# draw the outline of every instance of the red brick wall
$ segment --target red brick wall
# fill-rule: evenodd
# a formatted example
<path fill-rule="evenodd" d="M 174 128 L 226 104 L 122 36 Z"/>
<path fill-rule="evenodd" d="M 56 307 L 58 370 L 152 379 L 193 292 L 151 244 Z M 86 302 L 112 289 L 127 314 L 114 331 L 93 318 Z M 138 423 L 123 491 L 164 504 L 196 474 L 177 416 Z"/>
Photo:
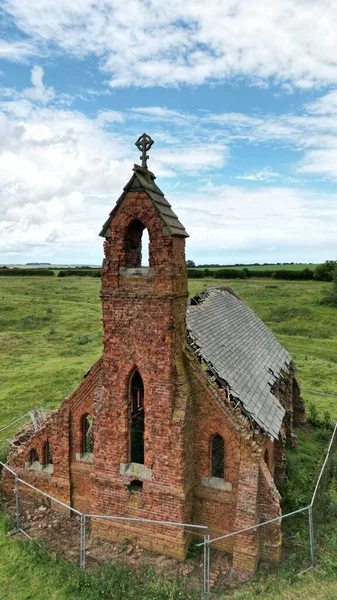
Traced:
<path fill-rule="evenodd" d="M 163 236 L 163 221 L 144 192 L 128 192 L 111 224 L 111 238 L 105 242 L 105 257 L 102 279 L 102 294 L 104 338 L 104 395 L 95 416 L 95 427 L 97 443 L 95 447 L 95 473 L 93 493 L 93 505 L 96 513 L 119 514 L 182 522 L 191 519 L 185 468 L 186 404 L 186 390 L 178 375 L 186 338 L 185 320 L 186 316 L 187 282 L 184 248 L 185 243 L 183 238 Z M 135 369 L 139 370 L 144 386 L 145 432 L 145 466 L 152 471 L 153 479 L 143 481 L 142 492 L 129 492 L 128 485 L 133 478 L 120 474 L 120 465 L 130 463 L 130 404 L 129 391 L 130 379 Z M 125 236 L 130 223 L 138 218 L 148 230 L 150 242 L 150 266 L 153 272 L 146 277 L 121 274 L 120 269 L 127 265 L 127 254 L 125 246 Z M 172 540 L 170 552 L 178 556 L 182 555 L 184 545 L 183 536 L 175 546 L 173 541 L 177 534 L 174 530 L 166 528 L 164 545 L 159 535 L 154 541 L 152 528 L 146 527 L 143 536 L 143 544 L 167 551 L 167 537 Z M 109 528 L 112 536 L 137 537 L 139 526 L 125 524 Z"/>
<path fill-rule="evenodd" d="M 280 496 L 275 485 L 271 473 L 263 460 L 260 465 L 259 482 L 259 518 L 260 522 L 270 520 L 281 516 L 280 501 Z M 259 533 L 259 538 L 260 546 L 259 548 L 260 558 L 276 563 L 279 561 L 281 553 L 281 544 L 282 540 L 281 527 L 281 522 L 279 521 L 260 528 Z"/>
<path fill-rule="evenodd" d="M 91 491 L 90 478 L 93 467 L 76 460 L 76 453 L 80 453 L 80 429 L 79 425 L 82 414 L 93 413 L 93 405 L 94 395 L 98 393 L 102 363 L 101 358 L 92 368 L 87 376 L 71 397 L 64 400 L 58 410 L 53 412 L 39 432 L 33 432 L 25 444 L 13 448 L 8 459 L 9 466 L 16 470 L 21 478 L 49 494 L 53 495 L 60 500 L 82 510 L 88 510 L 91 504 Z M 26 467 L 31 449 L 36 449 L 38 453 L 40 462 L 42 465 L 43 447 L 47 439 L 51 445 L 53 458 L 53 475 L 45 471 L 36 471 Z M 3 478 L 11 487 L 13 478 L 4 472 Z"/>

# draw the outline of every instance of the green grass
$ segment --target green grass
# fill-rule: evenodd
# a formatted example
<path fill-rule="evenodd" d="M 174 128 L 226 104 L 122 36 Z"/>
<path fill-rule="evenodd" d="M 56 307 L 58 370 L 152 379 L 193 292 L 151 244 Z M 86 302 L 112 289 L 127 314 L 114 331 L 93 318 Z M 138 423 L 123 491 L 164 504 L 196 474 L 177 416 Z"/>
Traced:
<path fill-rule="evenodd" d="M 109 563 L 95 568 L 91 571 L 80 571 L 76 566 L 67 563 L 48 551 L 44 546 L 27 540 L 19 541 L 14 538 L 5 536 L 11 525 L 5 516 L 0 514 L 0 600 L 144 600 L 196 600 L 201 596 L 194 590 L 190 590 L 186 581 L 177 579 L 170 581 L 163 577 L 158 577 L 153 571 L 149 570 L 138 573 L 124 567 Z"/>
<path fill-rule="evenodd" d="M 78 385 L 84 375 L 102 352 L 102 341 L 101 308 L 99 299 L 100 281 L 94 278 L 3 278 L 0 283 L 0 351 L 1 369 L 0 404 L 0 422 L 6 424 L 35 406 L 53 408 Z M 337 312 L 335 308 L 319 305 L 318 300 L 331 284 L 317 281 L 302 282 L 263 280 L 223 280 L 204 279 L 189 281 L 190 294 L 194 294 L 211 286 L 224 284 L 232 286 L 271 329 L 280 341 L 290 352 L 298 369 L 299 380 L 303 388 L 337 395 Z M 327 410 L 331 413 L 333 419 L 337 420 L 337 401 L 333 396 L 318 396 L 304 391 L 305 400 L 316 404 L 320 414 Z"/>
<path fill-rule="evenodd" d="M 0 283 L 0 354 L 2 377 L 2 383 L 0 391 L 0 407 L 1 423 L 7 423 L 34 407 L 39 406 L 53 408 L 78 385 L 83 376 L 100 355 L 102 350 L 101 311 L 99 297 L 100 281 L 89 278 L 52 279 L 36 278 L 4 278 Z"/>

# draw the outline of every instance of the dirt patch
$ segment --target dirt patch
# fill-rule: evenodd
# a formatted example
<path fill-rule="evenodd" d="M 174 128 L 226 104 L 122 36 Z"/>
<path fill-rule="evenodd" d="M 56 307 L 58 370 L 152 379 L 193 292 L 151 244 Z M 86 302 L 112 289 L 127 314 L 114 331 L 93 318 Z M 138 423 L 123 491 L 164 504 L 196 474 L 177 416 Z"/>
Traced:
<path fill-rule="evenodd" d="M 133 569 L 140 574 L 145 570 L 152 569 L 157 575 L 166 577 L 173 580 L 178 576 L 187 581 L 189 586 L 198 590 L 202 590 L 203 580 L 203 548 L 194 546 L 190 556 L 182 562 L 172 558 L 154 553 L 127 539 L 120 543 L 100 539 L 91 535 L 91 521 L 86 519 L 86 568 L 89 569 L 96 565 L 103 564 L 109 561 L 115 564 Z M 53 510 L 47 502 L 39 505 L 28 499 L 20 499 L 20 523 L 22 528 L 31 539 L 38 542 L 43 542 L 47 545 L 48 549 L 69 562 L 80 564 L 80 517 L 74 513 L 72 517 L 67 511 Z M 227 586 L 234 587 L 239 583 L 232 572 L 231 557 L 220 552 L 212 549 L 211 554 L 210 582 L 211 588 Z M 12 503 L 5 506 L 14 515 L 14 507 Z"/>

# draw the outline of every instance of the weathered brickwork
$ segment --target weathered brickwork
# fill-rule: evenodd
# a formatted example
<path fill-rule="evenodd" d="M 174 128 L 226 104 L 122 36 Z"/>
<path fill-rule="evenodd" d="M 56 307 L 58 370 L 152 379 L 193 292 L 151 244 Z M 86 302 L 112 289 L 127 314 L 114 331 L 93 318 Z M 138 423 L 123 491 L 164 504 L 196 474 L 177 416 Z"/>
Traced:
<path fill-rule="evenodd" d="M 208 525 L 212 537 L 251 526 L 280 514 L 280 498 L 273 480 L 284 480 L 284 444 L 287 437 L 294 442 L 293 422 L 303 419 L 303 406 L 293 373 L 279 381 L 274 391 L 287 411 L 279 441 L 273 442 L 243 414 L 200 363 L 187 341 L 186 328 L 187 279 L 184 236 L 169 232 L 152 200 L 145 190 L 127 190 L 109 222 L 105 240 L 101 290 L 104 342 L 103 357 L 93 366 L 80 386 L 50 417 L 39 432 L 27 432 L 12 450 L 8 462 L 22 478 L 84 512 Z M 184 530 L 141 523 L 94 520 L 93 535 L 119 540 L 132 539 L 149 549 L 183 559 L 191 539 Z M 233 554 L 233 568 L 244 574 L 253 573 L 260 558 L 278 561 L 281 543 L 280 527 L 276 524 L 218 542 L 218 547 Z M 144 465 L 131 462 L 132 379 L 136 370 L 142 379 L 144 418 Z M 42 461 L 44 443 L 48 440 L 53 449 L 53 468 L 38 470 L 29 464 L 30 450 L 35 449 Z M 224 456 L 219 468 L 221 476 L 214 474 L 212 448 L 214 436 L 220 436 L 224 446 Z M 141 253 L 140 240 L 144 227 L 149 233 L 149 267 L 140 268 Z M 93 451 L 87 453 L 84 441 L 83 418 L 92 417 Z M 13 482 L 10 476 L 4 475 L 3 486 L 11 487 Z"/>

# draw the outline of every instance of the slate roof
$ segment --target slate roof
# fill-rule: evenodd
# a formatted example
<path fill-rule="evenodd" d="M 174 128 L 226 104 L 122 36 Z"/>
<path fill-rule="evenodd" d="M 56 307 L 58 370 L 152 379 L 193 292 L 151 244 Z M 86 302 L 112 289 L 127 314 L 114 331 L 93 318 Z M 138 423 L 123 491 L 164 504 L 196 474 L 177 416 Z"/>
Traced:
<path fill-rule="evenodd" d="M 193 298 L 187 310 L 187 328 L 191 340 L 198 348 L 202 357 L 224 384 L 228 383 L 232 395 L 240 400 L 241 408 L 273 438 L 277 438 L 283 419 L 285 411 L 270 389 L 283 370 L 288 370 L 291 360 L 289 353 L 280 345 L 270 330 L 259 318 L 229 287 L 212 288 Z"/>
<path fill-rule="evenodd" d="M 127 192 L 132 191 L 145 191 L 163 221 L 163 236 L 170 236 L 189 237 L 184 227 L 172 209 L 171 206 L 160 189 L 155 182 L 155 175 L 146 168 L 134 165 L 134 173 L 130 180 L 124 188 L 123 193 L 118 200 L 108 219 L 104 224 L 102 229 L 99 235 L 103 237 L 109 237 L 109 227 L 112 220 L 124 198 Z"/>

